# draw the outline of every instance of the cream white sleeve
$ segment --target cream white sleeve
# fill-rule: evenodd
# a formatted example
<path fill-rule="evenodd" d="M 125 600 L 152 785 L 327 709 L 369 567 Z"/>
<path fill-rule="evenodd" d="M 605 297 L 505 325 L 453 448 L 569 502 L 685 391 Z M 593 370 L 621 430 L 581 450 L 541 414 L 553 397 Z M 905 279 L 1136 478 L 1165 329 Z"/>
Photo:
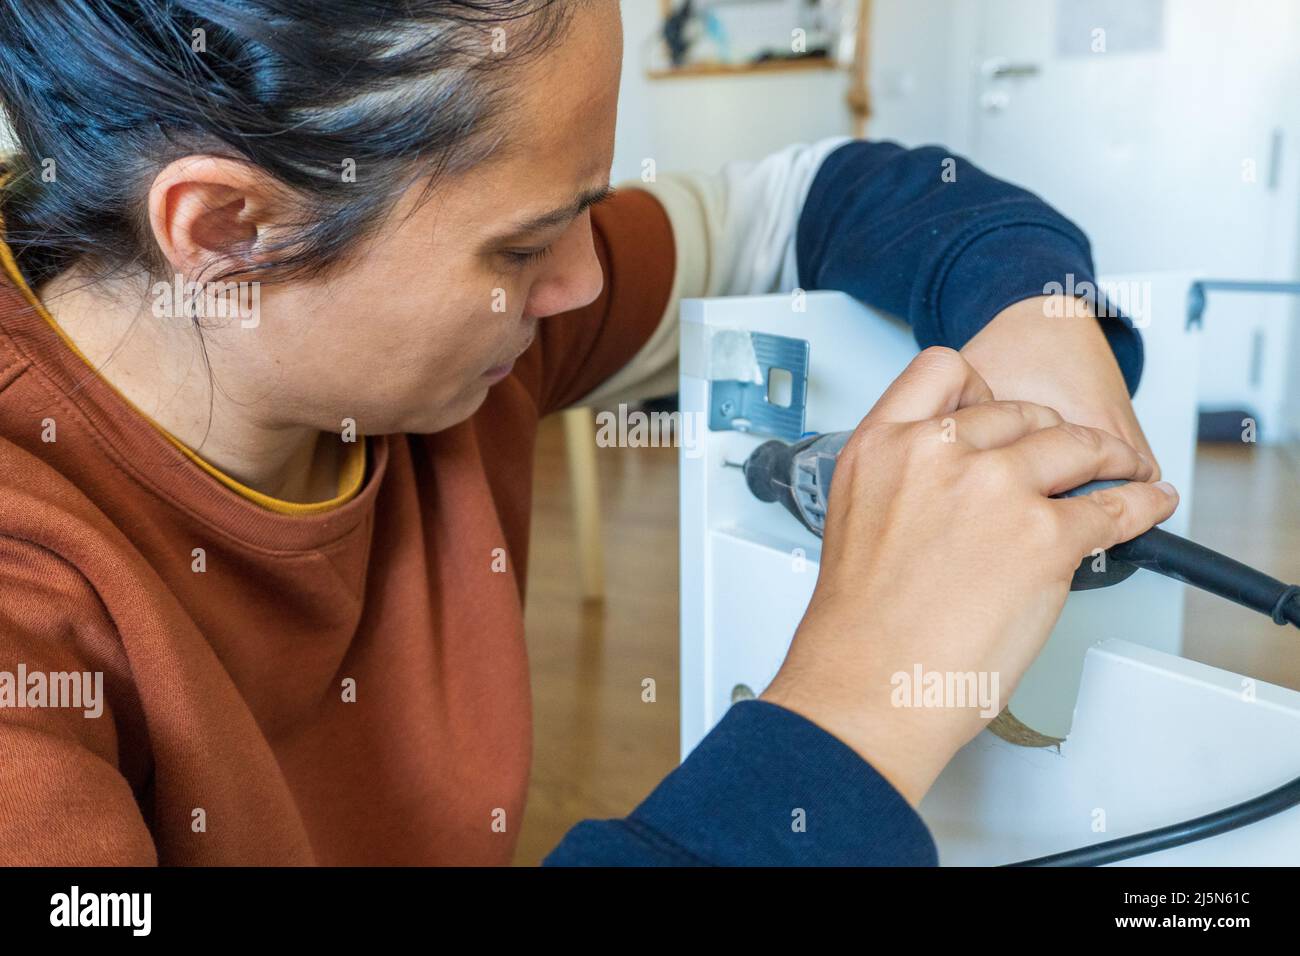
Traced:
<path fill-rule="evenodd" d="M 629 181 L 618 187 L 645 189 L 662 204 L 670 221 L 676 249 L 676 264 L 670 300 L 655 332 L 631 362 L 578 404 L 583 405 L 609 405 L 668 394 L 677 390 L 678 326 L 681 300 L 686 298 L 765 294 L 792 291 L 798 283 L 795 241 L 800 213 L 812 183 L 825 158 L 851 138 L 834 137 L 807 144 L 793 145 L 758 161 L 733 161 L 714 174 L 684 173 L 661 174 L 654 182 Z"/>

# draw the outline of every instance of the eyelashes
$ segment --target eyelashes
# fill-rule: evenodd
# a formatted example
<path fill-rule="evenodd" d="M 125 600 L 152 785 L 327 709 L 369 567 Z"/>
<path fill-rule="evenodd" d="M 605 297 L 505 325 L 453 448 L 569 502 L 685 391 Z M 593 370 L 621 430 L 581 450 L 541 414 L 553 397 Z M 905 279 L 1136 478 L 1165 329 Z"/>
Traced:
<path fill-rule="evenodd" d="M 540 249 L 527 252 L 506 251 L 502 253 L 506 260 L 516 269 L 522 269 L 542 261 L 552 253 L 552 247 L 548 245 Z"/>

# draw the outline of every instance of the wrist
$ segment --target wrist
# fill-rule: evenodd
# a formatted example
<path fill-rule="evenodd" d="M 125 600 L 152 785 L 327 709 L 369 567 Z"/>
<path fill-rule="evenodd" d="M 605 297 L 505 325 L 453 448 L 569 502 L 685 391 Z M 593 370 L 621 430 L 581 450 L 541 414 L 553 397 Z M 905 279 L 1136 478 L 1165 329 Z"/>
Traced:
<path fill-rule="evenodd" d="M 1029 395 L 1007 393 L 1025 390 L 1049 390 L 1063 380 L 1071 386 L 1129 399 L 1123 376 L 1101 326 L 1086 301 L 1055 294 L 1021 300 L 1002 310 L 961 349 L 963 355 L 983 376 L 999 399 L 1035 400 Z"/>
<path fill-rule="evenodd" d="M 891 706 L 889 691 L 891 687 L 887 677 L 846 680 L 842 669 L 833 675 L 794 675 L 784 668 L 758 698 L 794 712 L 839 739 L 885 778 L 915 809 L 919 804 L 956 751 L 976 732 L 966 725 L 965 716 L 935 708 Z M 884 687 L 884 694 L 871 688 Z"/>

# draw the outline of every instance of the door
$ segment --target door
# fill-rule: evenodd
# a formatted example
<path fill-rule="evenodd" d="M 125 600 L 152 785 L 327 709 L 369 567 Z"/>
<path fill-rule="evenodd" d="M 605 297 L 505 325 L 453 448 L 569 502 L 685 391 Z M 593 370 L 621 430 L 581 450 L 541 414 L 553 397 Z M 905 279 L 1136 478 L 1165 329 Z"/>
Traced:
<path fill-rule="evenodd" d="M 964 43 L 973 49 L 965 82 L 969 129 L 956 138 L 978 165 L 1035 191 L 1080 224 L 1092 241 L 1098 268 L 1104 271 L 1191 270 L 1201 278 L 1290 279 L 1297 266 L 1297 146 L 1300 142 L 1300 112 L 1294 90 L 1300 89 L 1300 4 L 1278 0 L 979 0 Z M 1294 303 L 1282 297 L 1214 296 L 1207 313 L 1200 398 L 1203 407 L 1244 408 L 1257 414 L 1263 438 L 1279 437 L 1287 386 L 1287 358 Z"/>

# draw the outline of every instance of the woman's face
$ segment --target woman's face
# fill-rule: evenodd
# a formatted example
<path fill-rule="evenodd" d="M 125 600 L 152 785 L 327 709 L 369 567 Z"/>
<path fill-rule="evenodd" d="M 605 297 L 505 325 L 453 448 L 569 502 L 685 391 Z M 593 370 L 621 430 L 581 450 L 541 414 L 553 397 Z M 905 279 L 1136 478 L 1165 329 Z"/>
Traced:
<path fill-rule="evenodd" d="M 420 202 L 420 184 L 410 190 L 375 237 L 352 252 L 343 266 L 325 280 L 262 285 L 259 322 L 255 328 L 225 327 L 226 355 L 240 366 L 225 372 L 263 383 L 265 425 L 338 431 L 344 419 L 353 419 L 361 433 L 434 432 L 469 418 L 534 338 L 540 320 L 591 303 L 604 283 L 593 245 L 589 213 L 580 207 L 605 191 L 612 162 L 622 44 L 618 3 L 601 1 L 578 6 L 565 39 L 543 55 L 513 68 L 513 91 L 506 102 L 510 149 L 467 173 L 440 181 L 433 195 Z M 358 170 L 356 188 L 365 188 L 363 168 Z"/>

